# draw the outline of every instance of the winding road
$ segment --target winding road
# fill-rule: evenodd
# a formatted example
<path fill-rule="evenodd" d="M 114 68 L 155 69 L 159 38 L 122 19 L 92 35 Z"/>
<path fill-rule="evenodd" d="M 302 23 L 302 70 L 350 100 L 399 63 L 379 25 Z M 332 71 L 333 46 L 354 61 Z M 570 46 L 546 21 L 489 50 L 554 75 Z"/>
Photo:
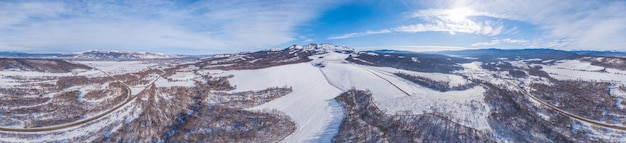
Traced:
<path fill-rule="evenodd" d="M 623 126 L 614 124 L 610 124 L 597 121 L 576 115 L 563 110 L 548 103 L 534 96 L 525 90 L 517 86 L 513 83 L 509 81 L 505 81 L 510 84 L 512 85 L 508 85 L 514 87 L 518 89 L 525 95 L 540 103 L 540 104 L 550 108 L 562 114 L 585 123 L 593 124 L 594 125 L 612 129 L 626 131 L 626 126 Z"/>
<path fill-rule="evenodd" d="M 102 72 L 108 76 L 114 79 L 114 82 L 119 82 L 123 84 L 127 91 L 127 95 L 126 99 L 123 103 L 119 104 L 112 108 L 106 111 L 94 116 L 76 121 L 68 123 L 63 124 L 44 127 L 34 128 L 4 128 L 0 127 L 0 132 L 42 132 L 59 130 L 74 127 L 79 126 L 84 124 L 101 118 L 119 109 L 130 102 L 137 98 L 139 96 L 133 96 L 132 92 L 129 86 L 125 83 L 115 78 L 115 77 L 104 71 L 96 68 L 93 68 Z M 151 83 L 142 90 L 142 91 L 147 89 L 151 87 L 155 81 L 156 81 L 162 77 L 158 76 L 155 80 L 151 81 Z"/>

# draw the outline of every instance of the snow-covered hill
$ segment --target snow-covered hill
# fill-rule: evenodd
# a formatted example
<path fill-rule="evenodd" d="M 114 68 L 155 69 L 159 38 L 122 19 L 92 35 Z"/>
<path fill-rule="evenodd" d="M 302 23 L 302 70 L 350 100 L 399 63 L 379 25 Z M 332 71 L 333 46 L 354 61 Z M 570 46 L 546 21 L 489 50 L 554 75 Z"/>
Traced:
<path fill-rule="evenodd" d="M 109 50 L 90 50 L 86 51 L 69 54 L 36 54 L 17 52 L 0 52 L 0 57 L 19 58 L 46 58 L 63 59 L 86 60 L 131 60 L 154 59 L 164 59 L 179 58 L 182 56 L 174 55 L 169 55 L 160 53 L 142 52 L 125 51 Z"/>
<path fill-rule="evenodd" d="M 88 50 L 90 51 L 86 51 L 73 54 L 72 58 L 74 59 L 85 60 L 129 60 L 150 59 L 159 59 L 176 58 L 180 56 L 172 55 L 168 55 L 159 53 L 141 52 L 122 51 L 118 51 L 112 50 L 114 51 L 92 50 Z"/>
<path fill-rule="evenodd" d="M 305 45 L 293 45 L 287 48 L 289 50 L 294 50 L 299 49 L 297 50 L 311 51 L 315 51 L 318 53 L 338 52 L 343 53 L 347 53 L 354 52 L 355 50 L 346 46 L 339 46 L 327 43 L 317 44 L 311 43 L 313 44 Z"/>

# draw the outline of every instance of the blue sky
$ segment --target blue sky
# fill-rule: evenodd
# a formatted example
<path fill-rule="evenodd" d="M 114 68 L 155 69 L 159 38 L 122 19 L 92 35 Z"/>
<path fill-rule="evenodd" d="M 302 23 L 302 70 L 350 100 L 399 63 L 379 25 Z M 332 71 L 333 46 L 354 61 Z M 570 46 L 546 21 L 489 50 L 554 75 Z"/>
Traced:
<path fill-rule="evenodd" d="M 142 0 L 124 1 L 89 0 L 80 2 L 74 1 L 0 1 L 0 51 L 16 51 L 40 53 L 56 53 L 85 51 L 89 49 L 143 51 L 177 54 L 207 54 L 246 51 L 286 47 L 293 44 L 328 43 L 347 46 L 362 50 L 375 49 L 391 49 L 423 51 L 486 48 L 549 48 L 569 50 L 611 50 L 626 51 L 626 2 L 606 0 L 593 1 L 583 0 L 455 0 L 426 1 L 408 0 L 383 1 L 367 0 L 316 0 L 308 1 L 266 0 L 196 1 L 192 0 L 180 1 Z"/>

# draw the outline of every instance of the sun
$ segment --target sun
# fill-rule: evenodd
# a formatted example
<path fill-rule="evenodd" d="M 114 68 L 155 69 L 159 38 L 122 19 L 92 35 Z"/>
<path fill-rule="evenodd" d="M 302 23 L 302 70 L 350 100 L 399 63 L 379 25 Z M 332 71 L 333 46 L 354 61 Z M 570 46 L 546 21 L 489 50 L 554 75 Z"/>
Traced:
<path fill-rule="evenodd" d="M 446 14 L 446 18 L 452 21 L 461 21 L 465 20 L 468 16 L 470 16 L 474 14 L 474 11 L 468 8 L 453 8 L 455 9 L 451 9 L 447 10 Z"/>

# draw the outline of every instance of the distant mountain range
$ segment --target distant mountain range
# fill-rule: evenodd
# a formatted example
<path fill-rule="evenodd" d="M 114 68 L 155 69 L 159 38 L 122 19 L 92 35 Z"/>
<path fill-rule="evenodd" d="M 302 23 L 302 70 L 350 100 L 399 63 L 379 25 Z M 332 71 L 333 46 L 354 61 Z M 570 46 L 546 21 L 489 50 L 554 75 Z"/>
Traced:
<path fill-rule="evenodd" d="M 0 57 L 8 57 L 31 58 L 51 58 L 70 59 L 93 60 L 128 60 L 149 59 L 160 59 L 177 58 L 181 56 L 175 55 L 170 55 L 158 53 L 143 52 L 121 51 L 115 51 L 93 50 L 69 54 L 36 54 L 20 52 L 0 52 Z"/>
<path fill-rule="evenodd" d="M 422 54 L 431 54 L 475 58 L 483 60 L 498 60 L 498 58 L 505 58 L 514 59 L 518 58 L 529 59 L 533 58 L 546 59 L 552 59 L 556 58 L 561 59 L 572 59 L 587 56 L 601 56 L 626 57 L 626 52 L 612 51 L 597 51 L 587 50 L 569 51 L 550 49 L 545 48 L 539 49 L 499 49 L 492 48 L 488 49 L 478 49 L 451 51 L 425 52 Z M 49 53 L 32 53 L 5 51 L 0 51 L 0 57 L 27 58 L 52 58 L 69 59 L 92 60 L 129 60 L 152 59 L 164 59 L 188 57 L 181 55 L 171 55 L 159 53 L 126 51 L 118 51 L 114 50 L 110 51 L 102 50 L 89 50 L 81 52 L 69 54 Z M 294 45 L 284 49 L 298 49 L 324 51 L 347 51 L 352 52 L 355 50 L 344 46 L 338 46 L 326 43 L 322 44 Z M 418 52 L 386 49 L 374 50 L 371 52 L 395 54 L 416 54 L 421 52 Z M 284 50 L 282 49 L 270 49 L 270 51 Z"/>
<path fill-rule="evenodd" d="M 569 51 L 550 49 L 545 48 L 535 49 L 499 49 L 492 48 L 488 49 L 477 49 L 467 50 L 449 51 L 427 52 L 424 53 L 430 54 L 434 54 L 451 56 L 456 57 L 469 57 L 479 59 L 483 61 L 494 61 L 498 60 L 502 58 L 507 58 L 513 60 L 518 58 L 525 59 L 531 59 L 535 58 L 540 59 L 572 59 L 589 56 L 598 56 L 621 57 L 626 57 L 626 52 L 612 51 L 593 51 L 589 50 L 583 51 Z M 384 50 L 374 50 L 374 52 L 394 54 L 414 54 L 417 52 L 396 50 L 382 49 Z"/>
<path fill-rule="evenodd" d="M 105 51 L 94 50 L 90 51 L 82 52 L 74 54 L 72 58 L 77 59 L 164 59 L 173 58 L 177 58 L 180 56 L 173 55 L 169 55 L 158 53 L 142 52 L 120 51 Z"/>
<path fill-rule="evenodd" d="M 555 57 L 553 56 L 564 57 L 590 56 L 609 56 L 622 57 L 626 57 L 626 52 L 610 51 L 590 51 L 592 50 L 584 51 L 569 51 L 550 49 L 545 48 L 531 49 L 499 49 L 491 48 L 489 49 L 462 50 L 458 51 L 447 51 L 435 52 L 437 53 L 451 55 L 472 56 L 476 56 L 495 55 L 507 57 L 516 56 L 523 58 L 540 58 L 546 56 Z"/>

